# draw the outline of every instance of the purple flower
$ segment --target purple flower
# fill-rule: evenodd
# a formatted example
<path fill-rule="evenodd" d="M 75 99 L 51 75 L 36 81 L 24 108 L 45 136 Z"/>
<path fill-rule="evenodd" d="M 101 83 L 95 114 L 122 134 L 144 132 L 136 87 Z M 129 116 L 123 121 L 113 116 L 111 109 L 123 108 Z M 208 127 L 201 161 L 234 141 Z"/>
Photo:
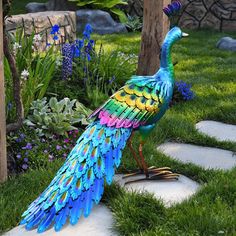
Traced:
<path fill-rule="evenodd" d="M 27 168 L 28 170 L 28 164 L 24 163 L 22 166 L 22 169 L 26 170 Z"/>
<path fill-rule="evenodd" d="M 24 162 L 28 162 L 28 158 L 24 158 Z"/>
<path fill-rule="evenodd" d="M 28 149 L 26 150 L 31 150 L 32 148 L 32 144 L 30 143 L 26 143 L 28 144 L 24 147 L 22 147 L 23 150 Z"/>
<path fill-rule="evenodd" d="M 62 77 L 63 79 L 67 79 L 68 77 L 72 75 L 72 70 L 73 54 L 73 48 L 71 44 L 67 43 L 65 44 L 63 44 L 62 49 L 62 54 L 63 58 L 62 65 Z"/>
<path fill-rule="evenodd" d="M 21 158 L 21 154 L 17 154 L 16 156 L 18 160 L 19 159 Z"/>
<path fill-rule="evenodd" d="M 59 145 L 57 145 L 56 148 L 56 150 L 61 150 L 62 147 Z"/>
<path fill-rule="evenodd" d="M 44 150 L 44 153 L 48 153 L 48 150 Z"/>
<path fill-rule="evenodd" d="M 170 4 L 169 3 L 167 7 L 164 7 L 163 12 L 169 17 L 176 15 L 180 10 L 182 6 L 181 2 L 178 0 L 176 0 Z"/>
<path fill-rule="evenodd" d="M 112 84 L 116 78 L 114 75 L 113 75 L 111 79 L 109 80 L 109 84 Z"/>

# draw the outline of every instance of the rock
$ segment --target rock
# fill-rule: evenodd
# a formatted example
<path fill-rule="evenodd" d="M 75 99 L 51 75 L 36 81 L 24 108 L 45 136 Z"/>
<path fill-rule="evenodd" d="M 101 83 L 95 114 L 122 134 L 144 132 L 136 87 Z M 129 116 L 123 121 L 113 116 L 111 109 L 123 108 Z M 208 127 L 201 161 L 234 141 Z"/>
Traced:
<path fill-rule="evenodd" d="M 82 217 L 77 224 L 73 226 L 69 224 L 65 225 L 63 229 L 59 232 L 55 232 L 54 228 L 52 228 L 41 234 L 40 235 L 45 236 L 70 236 L 68 235 L 79 236 L 83 235 L 90 236 L 113 236 L 117 235 L 111 230 L 113 223 L 113 219 L 112 214 L 108 209 L 108 208 L 102 205 L 97 205 L 99 206 L 95 206 L 91 213 L 89 217 L 87 218 Z M 3 235 L 6 236 L 37 236 L 40 234 L 38 234 L 36 229 L 29 231 L 28 231 L 23 227 L 25 226 L 18 226 Z"/>
<path fill-rule="evenodd" d="M 65 11 L 46 11 L 48 12 L 31 13 L 19 15 L 15 15 L 7 18 L 6 23 L 6 30 L 10 33 L 15 34 L 16 30 L 23 30 L 25 35 L 30 35 L 34 32 L 42 36 L 42 49 L 46 47 L 46 43 L 53 43 L 52 37 L 50 34 L 52 26 L 56 24 L 60 25 L 60 32 L 59 39 L 60 37 L 60 42 L 65 40 L 74 41 L 76 37 L 76 17 L 75 12 Z"/>
<path fill-rule="evenodd" d="M 217 42 L 216 47 L 220 49 L 232 51 L 236 51 L 236 40 L 231 38 L 232 37 L 224 37 L 222 38 Z"/>
<path fill-rule="evenodd" d="M 178 180 L 161 180 L 149 181 L 147 180 L 139 182 L 129 183 L 125 185 L 124 186 L 125 182 L 123 178 L 122 180 L 123 175 L 117 175 L 116 174 L 114 182 L 115 180 L 119 185 L 123 187 L 128 191 L 135 191 L 140 193 L 144 191 L 154 194 L 154 195 L 157 199 L 161 199 L 165 205 L 165 206 L 169 207 L 174 204 L 179 203 L 187 199 L 197 192 L 200 186 L 199 184 L 186 177 L 181 175 Z M 134 180 L 140 178 L 140 176 L 135 176 L 137 177 L 129 177 L 128 179 L 129 181 Z"/>
<path fill-rule="evenodd" d="M 127 31 L 126 27 L 123 24 L 115 22 L 112 18 L 109 13 L 101 10 L 78 10 L 77 12 L 76 10 L 77 22 L 77 29 L 78 33 L 83 31 L 86 24 L 88 23 L 92 26 L 93 30 L 93 32 L 100 34 L 104 34 L 121 33 L 126 33 Z"/>
<path fill-rule="evenodd" d="M 167 155 L 175 159 L 184 163 L 192 163 L 196 165 L 200 166 L 206 169 L 214 169 L 227 170 L 231 169 L 236 166 L 236 156 L 233 152 L 220 149 L 200 146 L 187 144 L 175 143 L 165 143 L 161 145 L 157 148 L 157 149 Z"/>
<path fill-rule="evenodd" d="M 225 124 L 220 122 L 212 121 L 202 121 L 198 123 L 197 122 L 196 127 L 198 131 L 207 135 L 211 137 L 213 137 L 220 141 L 227 141 L 236 142 L 236 125 Z M 236 39 L 235 41 L 235 52 L 236 50 Z M 227 38 L 226 36 L 225 38 Z"/>
<path fill-rule="evenodd" d="M 27 12 L 29 13 L 42 12 L 47 10 L 46 4 L 44 3 L 31 2 L 29 3 L 25 6 Z"/>
<path fill-rule="evenodd" d="M 195 16 L 198 21 L 200 21 L 206 14 L 207 10 L 202 2 L 196 1 L 194 1 L 191 5 L 187 6 L 185 10 L 188 14 L 189 15 Z"/>

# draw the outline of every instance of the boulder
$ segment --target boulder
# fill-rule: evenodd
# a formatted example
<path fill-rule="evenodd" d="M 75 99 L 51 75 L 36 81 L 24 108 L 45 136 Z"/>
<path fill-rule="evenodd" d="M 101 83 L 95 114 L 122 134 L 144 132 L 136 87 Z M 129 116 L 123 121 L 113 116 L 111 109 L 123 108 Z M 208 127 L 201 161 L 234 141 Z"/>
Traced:
<path fill-rule="evenodd" d="M 236 40 L 230 37 L 224 37 L 222 38 L 217 42 L 216 47 L 220 49 L 232 51 L 236 51 Z"/>
<path fill-rule="evenodd" d="M 29 13 L 42 12 L 47 10 L 47 7 L 45 3 L 32 2 L 28 3 L 25 7 L 27 12 Z"/>
<path fill-rule="evenodd" d="M 100 34 L 124 33 L 128 32 L 127 31 L 126 27 L 122 24 L 114 21 L 109 13 L 101 10 L 90 10 L 82 9 L 84 10 L 80 10 L 76 11 L 77 21 L 77 32 L 82 32 L 86 24 L 88 23 L 92 26 L 93 30 L 93 32 Z"/>

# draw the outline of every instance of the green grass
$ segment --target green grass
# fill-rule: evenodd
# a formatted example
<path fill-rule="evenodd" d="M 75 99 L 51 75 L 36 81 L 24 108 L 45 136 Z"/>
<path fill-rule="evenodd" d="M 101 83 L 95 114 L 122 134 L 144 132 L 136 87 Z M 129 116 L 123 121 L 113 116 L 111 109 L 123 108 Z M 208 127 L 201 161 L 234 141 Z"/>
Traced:
<path fill-rule="evenodd" d="M 35 1 L 27 0 L 13 0 L 12 2 L 12 6 L 10 14 L 14 15 L 18 14 L 22 14 L 26 13 L 25 7 L 29 2 L 33 2 Z M 36 1 L 35 2 L 43 3 L 48 1 L 46 0 L 38 0 Z"/>
<path fill-rule="evenodd" d="M 162 202 L 158 201 L 150 194 L 138 194 L 128 193 L 115 185 L 106 188 L 103 200 L 114 213 L 115 221 L 114 227 L 121 235 L 162 236 L 166 235 L 187 236 L 206 236 L 227 235 L 232 236 L 236 235 L 236 169 L 229 171 L 223 171 L 205 170 L 192 164 L 184 164 L 174 160 L 156 151 L 156 146 L 166 140 L 196 144 L 206 146 L 223 148 L 229 150 L 236 151 L 236 143 L 226 142 L 220 142 L 197 132 L 194 125 L 199 121 L 209 119 L 236 124 L 236 53 L 219 50 L 215 48 L 216 41 L 226 34 L 207 31 L 189 31 L 190 37 L 179 42 L 173 49 L 173 60 L 179 62 L 175 67 L 176 79 L 191 83 L 196 94 L 196 98 L 192 101 L 178 104 L 170 109 L 159 123 L 157 127 L 148 139 L 144 149 L 145 156 L 149 165 L 164 166 L 169 166 L 175 171 L 185 175 L 197 181 L 203 185 L 201 191 L 189 200 L 169 208 L 165 208 Z M 31 201 L 45 188 L 61 163 L 57 162 L 46 170 L 33 170 L 25 174 L 12 178 L 0 187 L 0 232 L 17 225 L 20 219 L 20 215 Z M 111 50 L 118 48 L 124 52 L 138 54 L 140 46 L 140 34 L 130 34 L 128 35 L 96 36 L 96 40 L 103 43 L 105 50 Z M 118 171 L 122 172 L 137 168 L 127 148 L 124 152 L 121 166 Z M 138 134 L 134 141 L 134 145 L 138 146 Z M 236 33 L 228 35 L 236 37 Z"/>

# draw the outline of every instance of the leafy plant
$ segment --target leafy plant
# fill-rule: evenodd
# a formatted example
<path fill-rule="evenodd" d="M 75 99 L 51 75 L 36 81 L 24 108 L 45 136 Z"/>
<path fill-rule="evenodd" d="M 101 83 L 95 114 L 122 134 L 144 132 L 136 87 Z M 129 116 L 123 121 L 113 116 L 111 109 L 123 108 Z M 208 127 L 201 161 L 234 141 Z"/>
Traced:
<path fill-rule="evenodd" d="M 40 41 L 36 41 L 35 33 L 30 36 L 26 36 L 21 32 L 18 31 L 15 37 L 12 37 L 12 50 L 16 60 L 16 64 L 18 71 L 21 76 L 21 92 L 25 114 L 27 115 L 30 105 L 33 100 L 43 98 L 49 85 L 49 83 L 52 78 L 54 74 L 55 68 L 55 55 L 53 46 L 49 48 L 46 52 L 40 52 L 38 49 L 40 45 Z M 12 80 L 9 65 L 7 60 L 4 60 L 4 71 L 7 88 L 6 86 L 6 104 L 12 103 L 13 99 L 12 84 Z M 15 108 L 8 110 L 7 119 L 11 119 L 14 115 Z"/>
<path fill-rule="evenodd" d="M 111 12 L 118 16 L 121 22 L 126 22 L 127 19 L 126 16 L 123 11 L 117 8 L 118 5 L 127 5 L 127 1 L 121 0 L 89 0 L 91 1 L 85 0 L 69 0 L 69 1 L 78 3 L 77 4 L 77 6 L 82 7 L 98 9 L 103 9 L 107 11 Z"/>
<path fill-rule="evenodd" d="M 127 18 L 127 22 L 125 24 L 129 31 L 135 32 L 137 31 L 141 31 L 143 25 L 142 20 L 140 17 L 136 16 L 132 16 L 128 15 Z"/>
<path fill-rule="evenodd" d="M 88 124 L 86 118 L 90 112 L 90 110 L 86 108 L 80 103 L 74 99 L 72 102 L 69 98 L 65 98 L 60 101 L 58 101 L 55 97 L 51 97 L 48 103 L 46 98 L 39 100 L 33 101 L 30 109 L 30 113 L 24 123 L 29 126 L 34 127 L 39 136 L 43 136 L 50 137 L 55 134 L 62 135 L 66 135 L 66 131 L 75 130 L 78 128 L 73 125 L 77 125 L 81 124 L 84 125 Z"/>

